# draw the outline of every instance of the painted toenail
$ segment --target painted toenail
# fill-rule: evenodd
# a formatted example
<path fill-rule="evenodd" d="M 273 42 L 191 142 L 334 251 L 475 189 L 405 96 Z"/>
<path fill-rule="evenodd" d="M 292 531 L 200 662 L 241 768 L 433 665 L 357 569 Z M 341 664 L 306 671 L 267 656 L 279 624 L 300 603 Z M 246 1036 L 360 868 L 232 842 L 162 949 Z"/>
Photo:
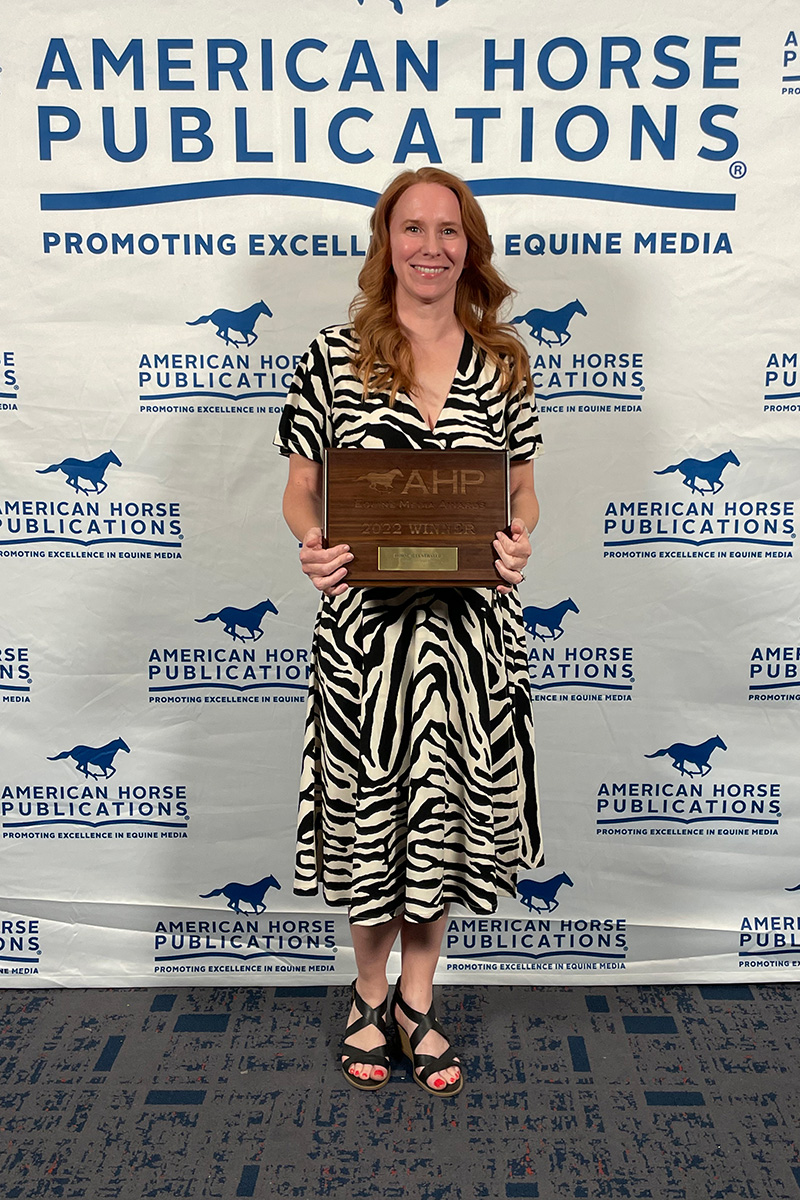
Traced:
<path fill-rule="evenodd" d="M 434 1084 L 435 1087 L 440 1088 L 444 1086 L 445 1086 L 445 1084 L 443 1080 L 436 1080 Z"/>
<path fill-rule="evenodd" d="M 376 1078 L 383 1078 L 385 1072 L 381 1069 L 377 1069 L 375 1073 Z"/>

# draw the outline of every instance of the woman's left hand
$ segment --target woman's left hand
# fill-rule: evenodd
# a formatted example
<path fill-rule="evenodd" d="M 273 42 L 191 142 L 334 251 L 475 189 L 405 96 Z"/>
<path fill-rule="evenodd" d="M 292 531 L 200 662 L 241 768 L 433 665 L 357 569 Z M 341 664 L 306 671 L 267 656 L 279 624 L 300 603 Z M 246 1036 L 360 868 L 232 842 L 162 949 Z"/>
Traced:
<path fill-rule="evenodd" d="M 498 556 L 494 566 L 498 573 L 508 586 L 499 585 L 496 590 L 500 593 L 508 593 L 524 579 L 523 573 L 532 552 L 528 530 L 521 518 L 514 518 L 511 522 L 509 535 L 499 530 L 493 544 Z"/>

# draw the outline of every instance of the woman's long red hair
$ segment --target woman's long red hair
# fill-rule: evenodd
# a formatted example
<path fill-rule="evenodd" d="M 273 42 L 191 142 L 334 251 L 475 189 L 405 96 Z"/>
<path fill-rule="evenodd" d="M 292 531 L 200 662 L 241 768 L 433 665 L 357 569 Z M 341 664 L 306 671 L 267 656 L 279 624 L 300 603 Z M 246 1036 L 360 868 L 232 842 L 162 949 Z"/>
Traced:
<path fill-rule="evenodd" d="M 350 319 L 359 344 L 353 362 L 355 373 L 362 380 L 364 397 L 371 391 L 389 391 L 392 405 L 398 390 L 413 394 L 416 384 L 412 347 L 397 321 L 395 293 L 396 278 L 393 272 L 389 228 L 393 209 L 403 192 L 417 183 L 434 183 L 451 189 L 459 201 L 462 223 L 468 244 L 467 258 L 456 288 L 455 316 L 477 345 L 500 371 L 502 389 L 532 388 L 528 355 L 513 328 L 499 319 L 500 308 L 514 293 L 492 264 L 493 249 L 483 211 L 462 179 L 435 166 L 401 172 L 379 198 L 370 220 L 371 240 L 358 281 L 360 291 L 350 306 Z"/>

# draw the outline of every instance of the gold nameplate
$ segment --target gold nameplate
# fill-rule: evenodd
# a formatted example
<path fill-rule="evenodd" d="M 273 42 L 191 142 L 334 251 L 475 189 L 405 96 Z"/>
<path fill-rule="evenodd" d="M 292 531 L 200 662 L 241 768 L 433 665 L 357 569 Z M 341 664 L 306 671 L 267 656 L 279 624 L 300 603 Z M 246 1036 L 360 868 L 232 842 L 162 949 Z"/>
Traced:
<path fill-rule="evenodd" d="M 378 545 L 378 571 L 458 571 L 458 547 L 442 547 L 382 546 Z"/>

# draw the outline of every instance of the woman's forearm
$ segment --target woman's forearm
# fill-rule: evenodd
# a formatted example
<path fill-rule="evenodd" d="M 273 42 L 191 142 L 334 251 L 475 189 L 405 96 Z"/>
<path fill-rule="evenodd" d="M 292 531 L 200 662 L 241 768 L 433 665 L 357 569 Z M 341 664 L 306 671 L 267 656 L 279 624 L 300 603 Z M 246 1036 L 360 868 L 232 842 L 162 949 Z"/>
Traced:
<path fill-rule="evenodd" d="M 290 480 L 285 489 L 283 500 L 283 515 L 291 531 L 300 542 L 304 541 L 309 528 L 322 526 L 323 513 L 322 496 L 305 485 Z"/>

